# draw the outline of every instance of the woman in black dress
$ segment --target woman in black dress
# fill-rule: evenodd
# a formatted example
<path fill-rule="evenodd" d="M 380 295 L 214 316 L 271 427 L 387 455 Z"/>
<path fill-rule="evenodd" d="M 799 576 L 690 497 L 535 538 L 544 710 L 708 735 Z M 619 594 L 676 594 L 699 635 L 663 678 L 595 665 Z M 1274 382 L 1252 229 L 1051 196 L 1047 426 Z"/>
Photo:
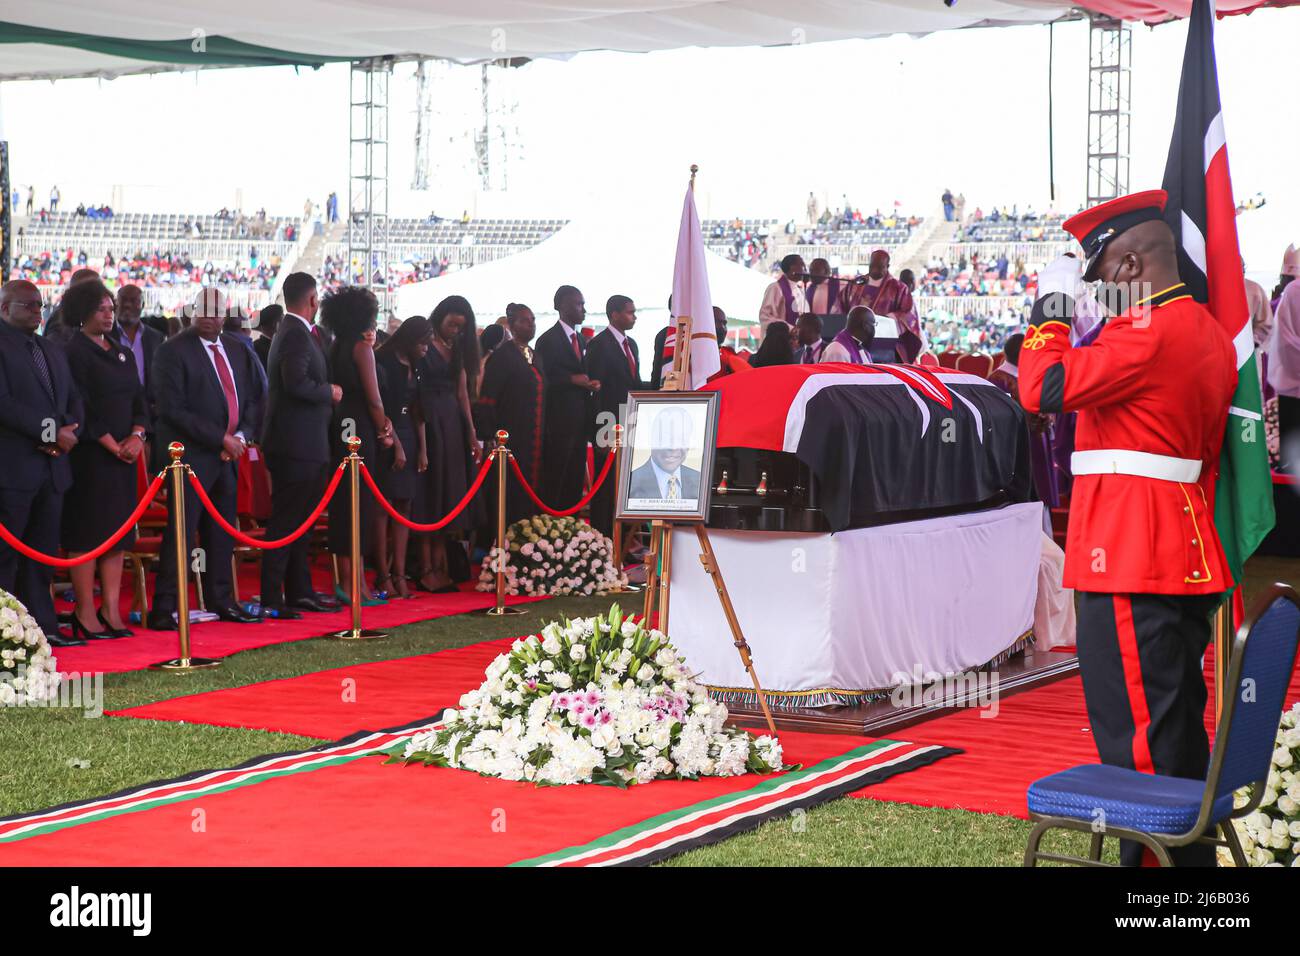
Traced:
<path fill-rule="evenodd" d="M 335 457 L 340 459 L 348 453 L 346 438 L 356 437 L 362 440 L 358 453 L 368 465 L 378 464 L 380 450 L 391 449 L 394 444 L 392 424 L 385 413 L 378 383 L 374 351 L 372 345 L 379 305 L 373 293 L 363 287 L 346 287 L 326 297 L 321 306 L 321 319 L 334 335 L 329 352 L 330 378 L 342 391 L 342 398 L 335 408 L 332 435 Z M 351 520 L 349 480 L 343 480 L 339 485 L 329 507 L 328 545 L 338 561 L 340 584 L 337 595 L 343 601 L 351 601 L 352 572 L 351 561 Z M 361 555 L 370 553 L 374 507 L 374 498 L 363 490 L 360 502 Z M 362 602 L 369 604 L 380 603 L 366 585 L 362 574 Z"/>
<path fill-rule="evenodd" d="M 470 403 L 470 392 L 476 388 L 480 367 L 474 312 L 462 296 L 449 296 L 436 306 L 429 319 L 433 332 L 432 345 L 423 359 L 420 380 L 420 405 L 425 424 L 428 465 L 419 512 L 421 522 L 437 521 L 447 515 L 466 494 L 484 452 L 475 435 Z M 421 588 L 438 594 L 455 590 L 455 568 L 468 566 L 465 560 L 449 563 L 448 541 L 474 527 L 477 509 L 471 504 L 442 532 L 422 536 L 420 544 L 421 566 L 418 582 Z"/>
<path fill-rule="evenodd" d="M 395 442 L 391 449 L 380 452 L 376 480 L 384 495 L 399 513 L 409 517 L 418 482 L 424 481 L 428 463 L 424 425 L 419 406 L 419 368 L 430 346 L 432 331 L 429 321 L 421 315 L 408 319 L 376 349 L 376 365 L 385 411 L 393 426 Z M 410 529 L 393 519 L 381 508 L 375 512 L 375 536 L 376 590 L 392 592 L 403 599 L 412 598 L 405 571 Z"/>
<path fill-rule="evenodd" d="M 149 423 L 145 394 L 132 355 L 109 337 L 114 325 L 114 298 L 99 280 L 85 280 L 66 291 L 61 304 L 64 321 L 80 331 L 73 334 L 65 349 L 73 378 L 83 398 L 86 418 L 81 439 L 70 455 L 74 483 L 66 497 L 62 519 L 62 546 L 73 556 L 95 549 L 120 528 L 137 504 L 137 460 L 144 448 L 144 439 Z M 70 571 L 76 601 L 71 625 L 73 637 L 99 639 L 131 636 L 120 614 L 120 592 L 124 551 L 135 542 L 133 530 L 97 561 L 79 564 Z M 95 609 L 94 589 L 96 570 L 101 584 L 101 608 Z"/>
<path fill-rule="evenodd" d="M 750 362 L 752 368 L 794 364 L 793 348 L 791 338 L 791 326 L 784 322 L 773 322 L 768 328 L 762 343 Z"/>

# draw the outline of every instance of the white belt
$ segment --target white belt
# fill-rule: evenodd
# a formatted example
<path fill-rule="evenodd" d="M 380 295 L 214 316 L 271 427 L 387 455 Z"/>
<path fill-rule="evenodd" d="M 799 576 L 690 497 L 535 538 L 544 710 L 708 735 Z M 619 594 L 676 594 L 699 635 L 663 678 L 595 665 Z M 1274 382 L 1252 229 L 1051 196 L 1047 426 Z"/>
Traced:
<path fill-rule="evenodd" d="M 1071 457 L 1071 469 L 1074 475 L 1103 474 L 1122 474 L 1183 483 L 1194 483 L 1199 479 L 1202 465 L 1202 461 L 1124 449 L 1075 450 Z"/>

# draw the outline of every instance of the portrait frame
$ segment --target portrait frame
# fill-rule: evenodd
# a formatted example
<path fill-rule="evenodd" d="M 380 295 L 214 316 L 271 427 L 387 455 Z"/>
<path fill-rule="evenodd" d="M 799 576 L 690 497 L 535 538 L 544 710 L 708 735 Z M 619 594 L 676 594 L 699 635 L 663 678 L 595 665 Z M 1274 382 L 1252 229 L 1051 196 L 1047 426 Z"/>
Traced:
<path fill-rule="evenodd" d="M 707 520 L 711 499 L 720 397 L 716 391 L 654 391 L 630 393 L 625 409 L 624 446 L 619 468 L 615 520 L 622 522 L 667 521 L 678 523 L 701 523 Z M 678 466 L 683 477 L 684 491 L 696 494 L 682 494 L 680 507 L 669 507 L 667 499 L 647 497 L 644 493 L 646 484 L 651 478 L 652 439 L 656 438 L 656 420 L 668 408 L 679 410 L 671 413 L 675 422 L 689 421 L 690 440 Z M 641 494 L 634 494 L 634 480 Z"/>

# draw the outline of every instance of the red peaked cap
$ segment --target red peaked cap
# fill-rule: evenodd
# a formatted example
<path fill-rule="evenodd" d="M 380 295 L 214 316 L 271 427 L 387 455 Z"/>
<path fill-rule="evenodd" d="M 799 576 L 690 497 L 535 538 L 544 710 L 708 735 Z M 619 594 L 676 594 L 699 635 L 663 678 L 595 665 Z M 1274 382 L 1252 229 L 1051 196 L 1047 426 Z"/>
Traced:
<path fill-rule="evenodd" d="M 1108 242 L 1134 226 L 1147 221 L 1162 219 L 1167 200 L 1167 193 L 1162 188 L 1130 194 L 1095 206 L 1065 220 L 1061 227 L 1074 236 L 1083 247 L 1086 257 L 1084 279 L 1090 281 L 1097 278 L 1093 273 Z"/>

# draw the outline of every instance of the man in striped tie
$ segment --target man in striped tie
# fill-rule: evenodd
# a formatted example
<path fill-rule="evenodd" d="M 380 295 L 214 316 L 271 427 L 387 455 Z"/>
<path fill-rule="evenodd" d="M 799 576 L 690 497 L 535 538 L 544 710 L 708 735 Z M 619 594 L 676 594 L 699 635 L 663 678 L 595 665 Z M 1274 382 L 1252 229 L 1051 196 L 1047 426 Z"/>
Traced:
<path fill-rule="evenodd" d="M 624 419 L 623 410 L 630 392 L 645 389 L 639 370 L 639 351 L 630 334 L 636 320 L 636 305 L 628 296 L 615 294 L 607 300 L 606 310 L 608 326 L 592 338 L 584 356 L 587 375 L 601 383 L 601 389 L 593 395 L 594 413 L 594 459 L 595 475 L 599 475 L 607 456 L 612 453 L 613 425 Z M 593 497 L 591 514 L 593 525 L 607 535 L 612 535 L 614 500 L 613 493 L 617 476 L 611 475 Z"/>
<path fill-rule="evenodd" d="M 244 456 L 264 399 L 255 353 L 222 329 L 227 310 L 225 299 L 216 289 L 202 289 L 189 328 L 159 346 L 154 356 L 153 375 L 158 408 L 157 443 L 163 451 L 175 440 L 186 446 L 184 459 L 224 518 L 232 524 L 236 521 L 237 489 L 237 464 Z M 224 620 L 239 623 L 258 623 L 261 618 L 243 611 L 235 601 L 231 563 L 234 542 L 206 513 L 195 495 L 187 494 L 185 512 L 187 543 L 202 547 L 204 606 Z M 175 562 L 164 556 L 157 579 L 154 602 L 146 624 L 152 629 L 174 629 L 178 584 Z M 172 555 L 174 530 L 170 523 L 163 537 L 161 555 Z"/>

